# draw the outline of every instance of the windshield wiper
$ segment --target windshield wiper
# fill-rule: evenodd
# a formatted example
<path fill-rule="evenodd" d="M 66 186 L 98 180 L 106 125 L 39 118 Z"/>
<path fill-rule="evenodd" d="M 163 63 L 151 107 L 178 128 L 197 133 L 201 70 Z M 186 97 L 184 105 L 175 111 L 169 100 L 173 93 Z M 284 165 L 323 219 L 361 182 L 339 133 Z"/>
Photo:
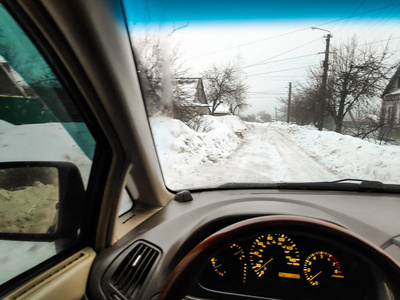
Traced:
<path fill-rule="evenodd" d="M 379 181 L 366 180 L 358 179 L 353 179 L 350 178 L 346 179 L 342 179 L 334 181 L 313 182 L 301 183 L 283 183 L 277 184 L 279 188 L 300 189 L 335 190 L 352 190 L 368 192 L 400 192 L 400 186 L 393 184 L 385 184 Z"/>
<path fill-rule="evenodd" d="M 346 179 L 342 179 L 333 181 L 311 182 L 303 182 L 281 183 L 232 183 L 225 183 L 217 188 L 224 189 L 289 189 L 312 190 L 334 190 L 351 191 L 374 192 L 393 192 L 397 193 L 400 192 L 400 186 L 395 184 L 385 184 L 379 181 L 366 180 L 358 179 L 353 179 L 350 178 Z"/>

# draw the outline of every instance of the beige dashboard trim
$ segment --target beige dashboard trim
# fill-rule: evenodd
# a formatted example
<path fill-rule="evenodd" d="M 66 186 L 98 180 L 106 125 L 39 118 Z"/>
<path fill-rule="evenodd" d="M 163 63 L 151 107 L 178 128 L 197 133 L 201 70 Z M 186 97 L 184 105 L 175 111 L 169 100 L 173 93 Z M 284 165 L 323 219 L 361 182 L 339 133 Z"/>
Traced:
<path fill-rule="evenodd" d="M 64 300 L 80 299 L 84 296 L 88 279 L 90 269 L 96 255 L 96 253 L 90 248 L 85 248 L 65 260 L 59 264 L 40 275 L 14 292 L 6 296 L 6 300 L 39 299 L 43 300 L 50 299 Z"/>

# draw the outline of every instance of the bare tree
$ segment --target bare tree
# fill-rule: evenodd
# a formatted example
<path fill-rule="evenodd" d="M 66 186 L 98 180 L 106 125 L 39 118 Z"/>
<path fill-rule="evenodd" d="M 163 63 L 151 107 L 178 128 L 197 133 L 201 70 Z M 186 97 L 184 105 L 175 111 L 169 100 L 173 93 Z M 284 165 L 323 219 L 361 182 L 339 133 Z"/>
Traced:
<path fill-rule="evenodd" d="M 236 81 L 236 86 L 234 90 L 231 94 L 231 97 L 227 99 L 226 103 L 229 107 L 229 110 L 232 115 L 237 115 L 246 108 L 250 106 L 246 99 L 246 92 L 248 88 L 247 85 L 246 85 L 239 81 L 239 78 L 237 83 Z"/>
<path fill-rule="evenodd" d="M 315 75 L 311 72 L 309 73 L 310 79 L 307 85 L 296 84 L 294 91 L 292 95 L 291 114 L 291 121 L 301 125 L 310 124 L 316 125 L 318 120 L 319 83 L 316 79 Z"/>
<path fill-rule="evenodd" d="M 382 113 L 381 102 L 379 99 L 375 99 L 375 101 L 370 101 L 361 103 L 353 108 L 349 113 L 351 121 L 343 127 L 343 133 L 356 137 L 363 139 L 374 140 L 374 141 L 383 139 L 378 136 L 384 132 L 382 130 L 384 126 L 386 130 L 387 128 L 386 123 L 381 114 Z M 385 129 L 385 135 L 387 132 Z"/>
<path fill-rule="evenodd" d="M 272 116 L 265 111 L 260 111 L 255 114 L 248 114 L 247 117 L 248 121 L 251 122 L 256 122 L 260 123 L 271 122 L 272 120 Z"/>
<path fill-rule="evenodd" d="M 355 37 L 350 42 L 334 49 L 334 53 L 331 62 L 328 87 L 329 91 L 328 99 L 326 106 L 335 123 L 335 131 L 341 133 L 343 129 L 343 121 L 345 117 L 353 109 L 357 109 L 360 105 L 364 105 L 381 94 L 390 75 L 396 66 L 388 62 L 391 57 L 389 50 L 389 42 L 380 52 L 377 47 L 372 44 L 366 44 L 359 46 Z"/>
<path fill-rule="evenodd" d="M 204 115 L 199 115 L 195 116 L 192 118 L 187 122 L 185 122 L 187 126 L 197 132 L 200 132 L 205 133 L 210 131 L 213 129 L 212 126 L 212 122 L 208 119 L 206 119 Z"/>
<path fill-rule="evenodd" d="M 291 100 L 290 121 L 300 125 L 311 124 L 316 125 L 318 118 L 318 108 L 319 94 L 320 80 L 318 76 L 313 73 L 313 70 L 309 70 L 307 83 L 303 84 L 295 83 L 293 85 L 293 90 Z M 287 120 L 288 106 L 288 97 L 281 97 L 277 99 L 280 101 L 280 106 L 278 109 L 279 115 L 279 119 Z"/>
<path fill-rule="evenodd" d="M 379 97 L 396 65 L 389 63 L 392 56 L 389 51 L 389 42 L 381 50 L 374 44 L 359 45 L 355 36 L 349 42 L 341 44 L 338 48 L 333 47 L 333 54 L 330 63 L 330 67 L 327 85 L 328 89 L 325 117 L 331 117 L 335 125 L 335 131 L 340 133 L 344 132 L 344 118 L 349 115 L 353 123 L 352 128 L 346 132 L 364 138 L 370 135 L 384 125 L 380 119 L 380 109 L 373 103 Z M 321 92 L 320 85 L 322 74 L 322 69 L 310 69 L 307 83 L 302 85 L 297 84 L 297 89 L 293 92 L 292 99 L 291 119 L 299 124 L 316 123 L 318 114 L 318 101 Z M 287 100 L 281 98 L 281 114 L 286 114 Z"/>
<path fill-rule="evenodd" d="M 261 122 L 271 122 L 272 120 L 272 119 L 271 115 L 264 111 L 261 111 L 257 113 L 258 116 Z"/>
<path fill-rule="evenodd" d="M 240 77 L 237 69 L 232 65 L 228 64 L 228 65 L 220 67 L 213 65 L 203 73 L 205 86 L 205 90 L 209 104 L 211 105 L 211 114 L 214 114 L 215 110 L 223 103 L 229 107 L 230 113 L 237 114 L 250 105 L 246 102 L 246 94 L 248 87 Z"/>
<path fill-rule="evenodd" d="M 157 35 L 147 35 L 143 37 L 134 37 L 134 46 L 136 50 L 136 60 L 138 71 L 144 91 L 144 96 L 146 105 L 149 115 L 153 115 L 159 113 L 169 116 L 174 116 L 176 108 L 176 103 L 182 97 L 183 91 L 180 89 L 177 78 L 185 77 L 187 71 L 180 62 L 179 43 L 173 43 L 170 36 L 177 30 L 173 30 L 168 36 L 161 37 Z"/>

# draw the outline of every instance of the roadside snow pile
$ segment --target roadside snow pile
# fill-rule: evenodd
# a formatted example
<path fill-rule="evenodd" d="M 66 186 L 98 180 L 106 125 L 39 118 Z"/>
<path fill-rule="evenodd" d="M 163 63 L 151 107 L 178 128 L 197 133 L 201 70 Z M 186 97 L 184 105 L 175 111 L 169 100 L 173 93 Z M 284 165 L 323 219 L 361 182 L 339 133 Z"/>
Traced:
<path fill-rule="evenodd" d="M 185 177 L 188 170 L 202 164 L 212 164 L 223 158 L 227 157 L 241 144 L 242 140 L 240 137 L 242 131 L 246 130 L 246 126 L 240 118 L 233 116 L 216 117 L 212 116 L 203 116 L 203 121 L 207 128 L 206 132 L 197 132 L 191 129 L 181 121 L 160 116 L 150 118 L 153 134 L 157 150 L 166 180 L 177 177 L 172 175 L 169 175 L 175 172 Z M 180 182 L 168 182 L 167 186 L 174 186 Z"/>
<path fill-rule="evenodd" d="M 400 184 L 400 174 L 399 165 L 397 161 L 400 156 L 400 147 L 396 146 L 379 145 L 357 138 L 328 131 L 318 131 L 315 127 L 307 126 L 289 125 L 282 123 L 270 123 L 272 128 L 282 133 L 282 135 L 296 143 L 298 147 L 329 170 L 338 175 L 338 178 L 350 178 L 357 179 L 378 180 L 387 183 Z"/>
<path fill-rule="evenodd" d="M 25 125 L 14 125 L 4 121 L 0 120 L 0 160 L 5 162 L 10 161 L 68 161 L 74 163 L 79 169 L 85 184 L 88 182 L 91 166 L 91 161 L 83 152 L 63 126 L 62 124 L 58 123 L 33 124 Z"/>
<path fill-rule="evenodd" d="M 247 129 L 246 125 L 239 117 L 231 115 L 227 116 L 217 117 L 209 115 L 205 115 L 201 117 L 203 118 L 202 119 L 205 124 L 209 124 L 211 130 L 215 130 L 219 128 L 224 126 L 228 127 L 231 131 L 236 133 L 240 133 L 246 130 Z"/>
<path fill-rule="evenodd" d="M 237 117 L 222 117 L 204 116 L 208 126 L 207 132 L 197 132 L 191 129 L 181 121 L 160 116 L 149 119 L 151 124 L 156 146 L 162 165 L 171 164 L 182 165 L 182 163 L 193 165 L 215 162 L 220 159 L 229 156 L 238 146 L 242 140 L 234 133 L 245 130 L 245 124 Z"/>

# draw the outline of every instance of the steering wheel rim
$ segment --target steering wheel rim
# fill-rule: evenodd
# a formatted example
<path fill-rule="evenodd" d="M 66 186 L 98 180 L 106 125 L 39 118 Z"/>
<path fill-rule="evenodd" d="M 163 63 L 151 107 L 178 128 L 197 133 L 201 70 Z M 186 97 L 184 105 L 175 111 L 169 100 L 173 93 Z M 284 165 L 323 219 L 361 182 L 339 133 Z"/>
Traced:
<path fill-rule="evenodd" d="M 328 222 L 310 218 L 294 216 L 281 216 L 269 216 L 253 218 L 236 223 L 226 227 L 213 234 L 195 247 L 176 267 L 170 276 L 159 295 L 159 300 L 183 299 L 187 294 L 190 284 L 197 280 L 200 274 L 205 261 L 214 253 L 223 247 L 240 239 L 244 236 L 249 236 L 262 231 L 267 232 L 276 230 L 280 231 L 298 229 L 311 234 L 316 234 L 327 239 L 334 240 L 343 247 L 354 253 L 361 258 L 371 262 L 374 267 L 383 274 L 386 274 L 386 280 L 395 299 L 400 299 L 400 284 L 398 284 L 400 279 L 400 265 L 391 258 L 382 250 L 367 240 L 344 228 Z"/>

